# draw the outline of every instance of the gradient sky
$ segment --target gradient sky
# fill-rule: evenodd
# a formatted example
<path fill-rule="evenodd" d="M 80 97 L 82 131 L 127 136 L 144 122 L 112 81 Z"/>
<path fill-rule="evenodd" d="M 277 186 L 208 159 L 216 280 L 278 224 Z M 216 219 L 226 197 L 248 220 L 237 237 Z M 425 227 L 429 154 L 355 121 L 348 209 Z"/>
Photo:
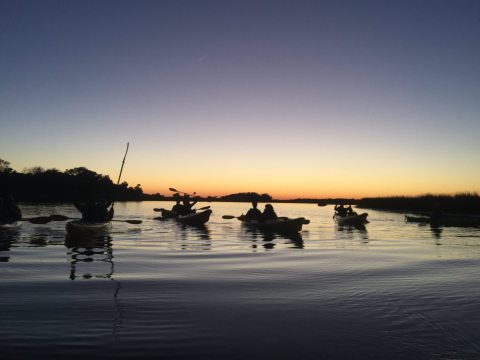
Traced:
<path fill-rule="evenodd" d="M 83 165 L 116 180 L 127 141 L 131 143 L 122 178 L 133 186 L 140 182 L 145 192 L 168 194 L 168 186 L 208 196 L 247 191 L 266 192 L 278 198 L 349 196 L 354 197 L 480 191 L 480 0 L 349 1 L 176 1 L 40 1 L 4 0 L 0 2 L 0 157 L 17 170 L 35 166 L 63 170 Z"/>

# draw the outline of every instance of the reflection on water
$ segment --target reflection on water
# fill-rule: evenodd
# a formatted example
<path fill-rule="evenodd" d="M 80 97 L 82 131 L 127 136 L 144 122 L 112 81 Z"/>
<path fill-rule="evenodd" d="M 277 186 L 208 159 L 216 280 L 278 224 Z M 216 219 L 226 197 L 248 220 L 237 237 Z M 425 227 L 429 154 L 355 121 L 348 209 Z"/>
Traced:
<path fill-rule="evenodd" d="M 442 227 L 439 227 L 431 224 L 430 227 L 432 235 L 434 239 L 440 239 L 443 229 Z"/>
<path fill-rule="evenodd" d="M 295 248 L 302 249 L 304 246 L 303 238 L 301 233 L 286 234 L 282 234 L 269 231 L 261 230 L 254 226 L 250 226 L 244 223 L 241 223 L 241 236 L 251 240 L 252 244 L 251 249 L 258 249 L 258 242 L 262 241 L 261 245 L 264 249 L 269 250 L 274 249 L 276 245 L 276 241 L 288 240 L 291 245 L 291 248 Z"/>
<path fill-rule="evenodd" d="M 181 223 L 177 222 L 174 220 L 170 220 L 170 222 L 175 224 L 177 228 L 178 232 L 178 236 L 180 239 L 180 248 L 183 250 L 211 250 L 211 239 L 209 230 L 208 225 L 196 226 L 191 226 Z"/>
<path fill-rule="evenodd" d="M 353 240 L 357 238 L 361 240 L 365 243 L 369 243 L 368 242 L 369 237 L 366 225 L 343 225 L 337 224 L 336 229 L 336 234 L 339 239 L 346 239 Z"/>
<path fill-rule="evenodd" d="M 112 238 L 108 235 L 104 235 L 100 236 L 95 236 L 80 238 L 71 237 L 67 236 L 65 239 L 65 245 L 69 250 L 66 254 L 70 256 L 70 279 L 75 280 L 79 275 L 77 272 L 77 268 L 79 264 L 89 264 L 88 269 L 91 270 L 80 275 L 84 278 L 90 278 L 94 277 L 99 278 L 111 278 L 114 272 L 114 268 L 112 244 Z M 99 263 L 102 265 L 106 264 L 108 265 L 107 269 L 98 269 L 95 265 Z"/>
<path fill-rule="evenodd" d="M 65 246 L 68 249 L 67 254 L 70 258 L 70 269 L 69 280 L 75 280 L 79 277 L 82 279 L 108 279 L 114 283 L 114 287 L 112 295 L 113 305 L 115 309 L 115 316 L 112 325 L 112 335 L 117 342 L 118 336 L 124 317 L 124 311 L 119 300 L 119 295 L 122 283 L 114 278 L 115 270 L 115 266 L 113 253 L 112 238 L 110 235 L 103 235 L 83 237 L 72 237 L 67 235 L 65 238 Z M 83 265 L 81 270 L 78 268 Z"/>
<path fill-rule="evenodd" d="M 48 228 L 44 225 L 31 227 L 25 224 L 9 228 L 0 228 L 0 262 L 8 262 L 11 257 L 7 254 L 11 251 L 11 247 L 17 248 L 20 247 L 44 247 L 50 245 L 58 245 L 63 243 L 63 238 L 64 234 L 59 235 L 59 233 Z"/>
<path fill-rule="evenodd" d="M 399 359 L 412 358 L 435 359 L 480 359 L 480 301 L 478 269 L 480 265 L 480 238 L 478 229 L 445 228 L 439 229 L 404 222 L 402 214 L 369 211 L 370 223 L 363 227 L 340 226 L 332 220 L 333 208 L 297 204 L 275 204 L 276 212 L 281 216 L 304 217 L 312 221 L 300 233 L 293 235 L 277 234 L 242 225 L 239 221 L 222 219 L 221 214 L 241 214 L 246 204 L 211 204 L 215 212 L 205 226 L 197 228 L 170 221 L 153 221 L 152 207 L 169 207 L 160 203 L 119 203 L 115 213 L 121 219 L 142 218 L 142 225 L 115 223 L 107 235 L 83 239 L 65 238 L 65 223 L 58 222 L 46 225 L 23 224 L 19 228 L 0 231 L 0 343 L 3 358 L 85 358 L 98 356 L 101 348 L 102 358 L 191 358 L 212 359 L 241 358 L 315 359 L 320 358 Z M 24 215 L 58 213 L 75 216 L 71 205 L 45 207 L 23 206 Z"/>
<path fill-rule="evenodd" d="M 29 232 L 22 231 L 20 235 L 20 240 L 22 244 L 27 242 L 31 246 L 37 246 L 41 247 L 49 245 L 62 245 L 65 235 L 63 228 L 60 232 L 58 229 L 53 229 L 45 225 L 41 225 L 32 227 Z M 27 224 L 23 224 L 23 228 L 25 228 Z"/>
<path fill-rule="evenodd" d="M 8 262 L 10 258 L 8 254 L 10 250 L 11 244 L 17 239 L 19 235 L 18 228 L 14 227 L 16 228 L 0 228 L 0 262 Z"/>

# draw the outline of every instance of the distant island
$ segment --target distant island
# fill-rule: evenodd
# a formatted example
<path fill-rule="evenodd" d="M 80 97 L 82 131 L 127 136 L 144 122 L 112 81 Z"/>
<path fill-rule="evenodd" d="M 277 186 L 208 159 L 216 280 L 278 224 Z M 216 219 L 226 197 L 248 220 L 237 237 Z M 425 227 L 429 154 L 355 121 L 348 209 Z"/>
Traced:
<path fill-rule="evenodd" d="M 113 199 L 117 201 L 146 201 L 173 200 L 174 191 L 169 195 L 153 194 L 145 194 L 140 184 L 132 187 L 125 181 L 117 185 L 106 175 L 99 174 L 84 167 L 78 167 L 62 171 L 55 169 L 44 169 L 40 167 L 27 168 L 20 173 L 11 168 L 8 161 L 0 159 L 0 192 L 9 192 L 18 202 L 70 202 L 91 197 L 103 197 Z M 437 204 L 444 212 L 464 214 L 480 214 L 480 196 L 476 193 L 461 193 L 453 195 L 437 195 L 429 194 L 414 196 L 371 197 L 358 199 L 340 198 L 328 198 L 320 199 L 304 198 L 285 200 L 277 200 L 267 193 L 259 194 L 255 192 L 243 192 L 221 196 L 211 196 L 197 197 L 198 201 L 215 202 L 249 202 L 256 201 L 262 203 L 308 203 L 322 206 L 340 204 L 351 204 L 360 208 L 392 211 L 415 212 L 429 212 Z"/>

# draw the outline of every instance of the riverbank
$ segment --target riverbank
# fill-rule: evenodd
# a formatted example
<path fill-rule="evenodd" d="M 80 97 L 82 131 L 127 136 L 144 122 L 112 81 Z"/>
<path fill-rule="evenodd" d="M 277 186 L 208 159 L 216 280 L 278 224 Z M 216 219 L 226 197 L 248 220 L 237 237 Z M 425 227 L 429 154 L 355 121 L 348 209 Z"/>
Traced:
<path fill-rule="evenodd" d="M 465 194 L 447 195 L 432 195 L 430 194 L 412 197 L 400 196 L 387 197 L 365 198 L 360 199 L 356 204 L 358 208 L 393 211 L 398 211 L 424 213 L 430 213 L 434 207 L 444 213 L 455 214 L 475 214 L 480 215 L 480 196 L 475 193 L 463 193 Z"/>

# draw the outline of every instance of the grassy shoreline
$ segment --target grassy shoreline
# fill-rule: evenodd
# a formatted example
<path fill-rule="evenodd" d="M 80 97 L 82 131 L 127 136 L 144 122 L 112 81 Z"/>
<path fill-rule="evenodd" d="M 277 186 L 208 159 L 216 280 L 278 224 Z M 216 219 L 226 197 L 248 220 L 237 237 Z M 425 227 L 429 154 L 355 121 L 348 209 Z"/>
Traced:
<path fill-rule="evenodd" d="M 443 213 L 460 214 L 480 214 L 480 196 L 475 193 L 461 193 L 453 195 L 435 195 L 429 194 L 411 197 L 401 196 L 366 198 L 360 199 L 356 204 L 358 208 L 395 211 L 405 211 L 423 213 L 427 213 L 431 212 L 433 208 L 437 206 Z"/>

